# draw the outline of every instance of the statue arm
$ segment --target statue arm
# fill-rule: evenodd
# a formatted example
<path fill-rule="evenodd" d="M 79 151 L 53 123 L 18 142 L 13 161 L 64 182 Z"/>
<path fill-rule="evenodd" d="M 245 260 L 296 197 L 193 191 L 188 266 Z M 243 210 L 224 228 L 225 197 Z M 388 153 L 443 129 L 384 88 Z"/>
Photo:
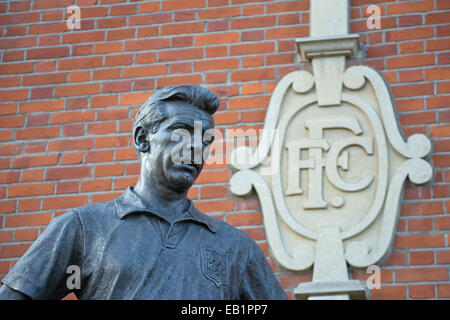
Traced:
<path fill-rule="evenodd" d="M 0 300 L 30 300 L 30 297 L 22 293 L 11 288 L 6 285 L 2 285 L 0 288 Z"/>

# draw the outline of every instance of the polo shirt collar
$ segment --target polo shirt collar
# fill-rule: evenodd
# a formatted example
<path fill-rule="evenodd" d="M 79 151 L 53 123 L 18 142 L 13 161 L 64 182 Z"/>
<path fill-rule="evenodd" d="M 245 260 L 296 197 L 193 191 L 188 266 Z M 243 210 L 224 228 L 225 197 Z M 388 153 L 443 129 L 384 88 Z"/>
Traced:
<path fill-rule="evenodd" d="M 128 186 L 126 190 L 120 196 L 115 199 L 115 207 L 116 213 L 120 219 L 122 219 L 129 214 L 136 212 L 144 212 L 153 214 L 165 220 L 167 220 L 164 216 L 158 213 L 157 210 L 152 207 L 150 203 L 146 201 L 136 193 L 133 191 L 133 187 Z M 197 210 L 190 199 L 187 199 L 189 203 L 189 207 L 185 215 L 190 219 L 200 223 L 206 226 L 211 232 L 215 233 L 216 229 L 210 220 L 211 219 L 204 214 Z"/>

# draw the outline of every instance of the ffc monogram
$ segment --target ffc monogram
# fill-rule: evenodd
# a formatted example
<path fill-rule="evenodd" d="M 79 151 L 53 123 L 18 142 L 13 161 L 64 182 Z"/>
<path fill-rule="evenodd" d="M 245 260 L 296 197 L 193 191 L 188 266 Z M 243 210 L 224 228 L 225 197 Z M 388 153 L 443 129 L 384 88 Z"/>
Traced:
<path fill-rule="evenodd" d="M 326 208 L 328 203 L 323 198 L 323 168 L 325 168 L 325 172 L 330 183 L 334 185 L 336 188 L 346 192 L 353 192 L 362 190 L 368 187 L 375 178 L 371 175 L 366 175 L 356 183 L 349 183 L 343 180 L 338 171 L 338 167 L 344 170 L 349 170 L 349 155 L 348 151 L 342 151 L 346 148 L 353 145 L 362 147 L 368 155 L 373 155 L 373 139 L 370 137 L 357 137 L 363 133 L 361 127 L 357 119 L 353 118 L 342 118 L 344 119 L 322 120 L 306 120 L 305 125 L 310 134 L 310 139 L 304 139 L 287 142 L 286 145 L 289 167 L 287 183 L 286 195 L 304 194 L 304 191 L 301 185 L 301 174 L 303 170 L 307 170 L 309 176 L 308 197 L 304 204 L 304 209 L 313 209 Z M 343 139 L 331 145 L 324 138 L 324 129 L 346 129 L 352 132 L 354 136 Z M 331 206 L 338 208 L 344 204 L 344 199 L 339 196 L 331 198 Z M 309 150 L 309 159 L 301 160 L 301 150 Z M 322 157 L 324 151 L 328 153 L 326 158 Z"/>

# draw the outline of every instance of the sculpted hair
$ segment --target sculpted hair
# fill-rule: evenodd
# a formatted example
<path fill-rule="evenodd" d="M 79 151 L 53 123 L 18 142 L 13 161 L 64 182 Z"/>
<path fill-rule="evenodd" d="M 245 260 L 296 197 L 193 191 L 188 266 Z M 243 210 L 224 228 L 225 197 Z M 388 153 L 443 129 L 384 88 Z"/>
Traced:
<path fill-rule="evenodd" d="M 215 113 L 219 107 L 220 102 L 217 96 L 211 91 L 205 88 L 195 85 L 171 85 L 158 90 L 141 106 L 133 122 L 133 133 L 137 126 L 141 125 L 148 130 L 157 129 L 159 124 L 168 118 L 165 108 L 166 102 L 173 101 L 182 101 L 192 105 L 210 114 L 211 115 Z M 136 151 L 140 156 L 140 153 L 137 149 Z"/>
<path fill-rule="evenodd" d="M 217 111 L 220 103 L 218 98 L 212 91 L 196 85 L 171 85 L 158 90 L 142 105 L 135 118 L 133 126 L 133 129 L 139 125 L 143 125 L 146 128 L 151 128 L 157 126 L 161 122 L 167 119 L 167 115 L 164 111 L 165 107 L 165 102 L 172 101 L 182 101 L 190 104 L 212 115 Z"/>

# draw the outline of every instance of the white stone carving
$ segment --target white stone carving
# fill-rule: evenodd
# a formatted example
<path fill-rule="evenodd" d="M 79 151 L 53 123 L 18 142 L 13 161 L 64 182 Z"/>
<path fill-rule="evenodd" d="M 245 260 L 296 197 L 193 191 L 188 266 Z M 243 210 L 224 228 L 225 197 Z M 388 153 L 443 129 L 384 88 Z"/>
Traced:
<path fill-rule="evenodd" d="M 282 78 L 275 89 L 270 101 L 264 125 L 265 131 L 256 150 L 246 147 L 236 148 L 230 157 L 234 173 L 230 181 L 231 192 L 239 196 L 247 196 L 254 190 L 259 197 L 268 242 L 274 258 L 284 267 L 293 271 L 302 271 L 314 266 L 313 282 L 300 284 L 294 291 L 297 298 L 322 299 L 345 299 L 365 296 L 365 284 L 348 278 L 347 264 L 354 268 L 364 268 L 381 262 L 388 254 L 394 238 L 405 183 L 408 179 L 415 184 L 428 183 L 432 177 L 432 167 L 424 159 L 431 151 L 430 139 L 421 134 L 414 134 L 405 141 L 398 125 L 389 89 L 381 76 L 369 67 L 356 66 L 345 69 L 345 58 L 359 56 L 359 35 L 347 35 L 348 23 L 348 2 L 340 0 L 315 0 L 312 4 L 311 38 L 297 39 L 299 58 L 312 62 L 313 72 L 295 71 Z"/>
<path fill-rule="evenodd" d="M 276 135 L 264 135 L 256 151 L 246 147 L 237 148 L 231 155 L 232 167 L 236 170 L 230 182 L 232 193 L 241 196 L 248 195 L 254 188 L 260 200 L 269 245 L 276 260 L 287 269 L 298 271 L 311 267 L 320 255 L 316 254 L 317 246 L 322 230 L 338 230 L 346 262 L 351 266 L 362 268 L 380 262 L 387 253 L 394 236 L 404 185 L 407 179 L 416 184 L 426 184 L 432 177 L 431 165 L 422 159 L 429 154 L 431 147 L 429 139 L 423 135 L 415 134 L 405 141 L 401 135 L 388 89 L 377 72 L 367 67 L 350 67 L 344 72 L 342 93 L 339 105 L 319 106 L 312 81 L 313 75 L 305 71 L 296 71 L 285 76 L 276 88 L 269 105 L 265 122 L 265 130 L 278 130 Z M 248 160 L 244 163 L 238 161 L 245 154 Z M 330 237 L 329 232 L 321 236 Z"/>

